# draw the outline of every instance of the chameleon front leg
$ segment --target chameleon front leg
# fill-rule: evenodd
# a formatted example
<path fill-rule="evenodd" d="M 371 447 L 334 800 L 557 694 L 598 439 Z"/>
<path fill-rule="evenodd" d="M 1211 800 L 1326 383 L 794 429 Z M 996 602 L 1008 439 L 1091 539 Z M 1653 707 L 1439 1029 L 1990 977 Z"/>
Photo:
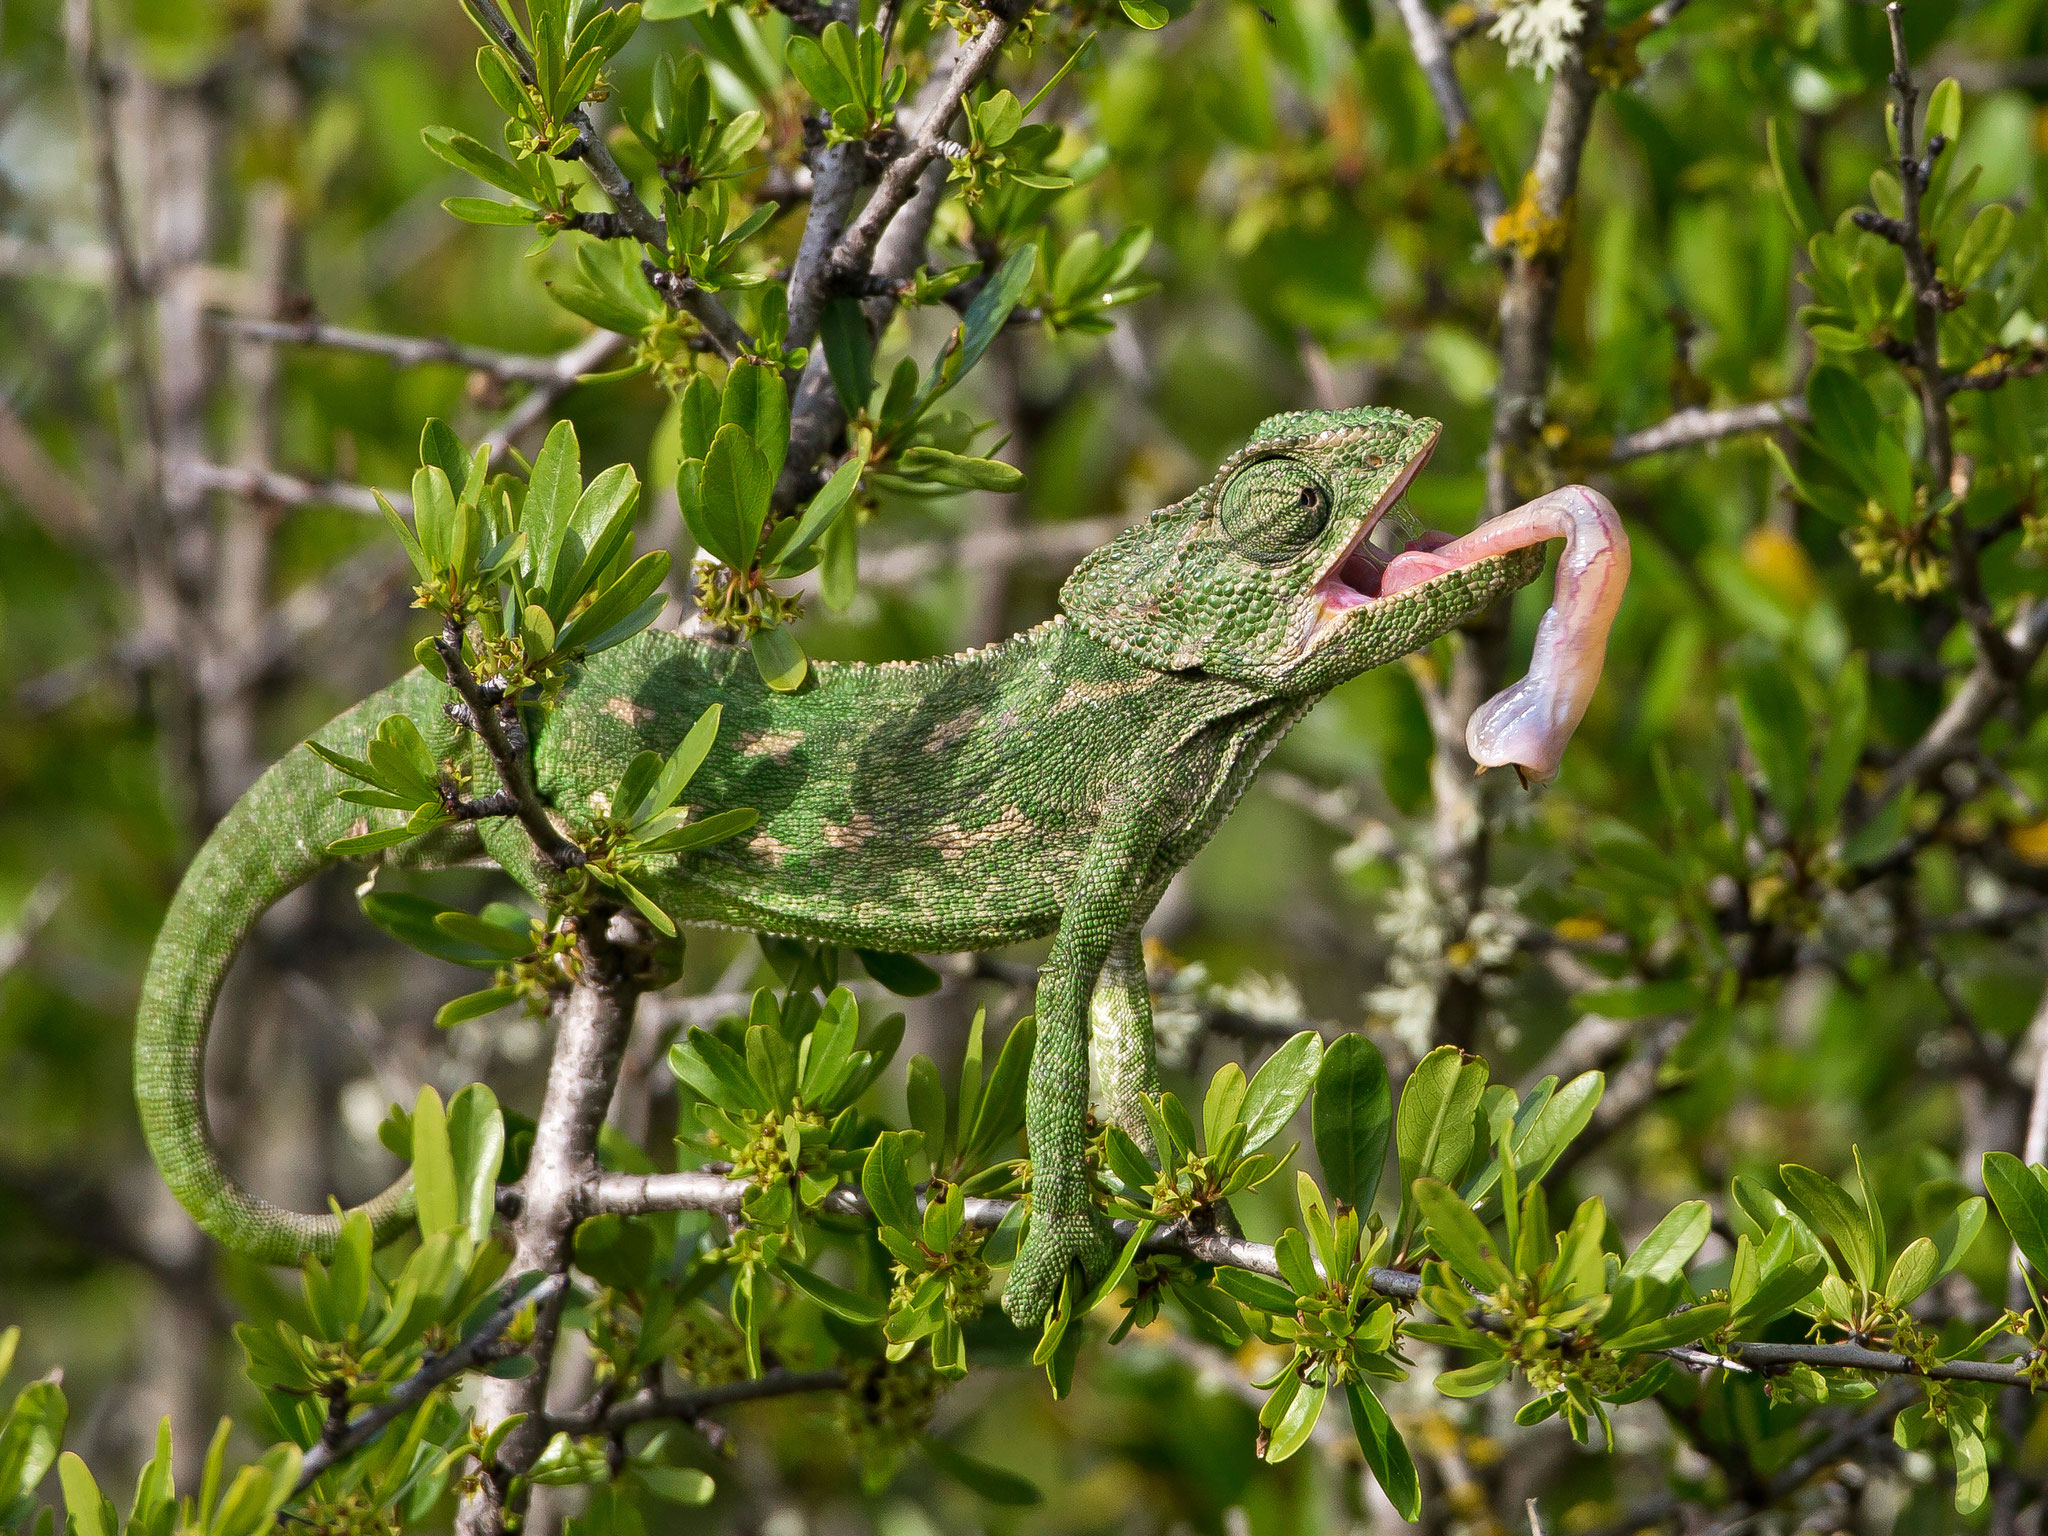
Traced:
<path fill-rule="evenodd" d="M 1092 995 L 1090 1007 L 1090 1053 L 1108 1117 L 1150 1156 L 1154 1151 L 1150 1127 L 1140 1103 L 1141 1097 L 1159 1092 L 1150 997 L 1142 950 L 1142 915 L 1125 929 L 1110 951 Z"/>
<path fill-rule="evenodd" d="M 1032 1214 L 1027 1238 L 1010 1273 L 1003 1304 L 1019 1327 L 1036 1327 L 1055 1303 L 1069 1268 L 1077 1263 L 1091 1280 L 1105 1269 L 1113 1254 L 1108 1223 L 1092 1202 L 1086 1159 L 1089 1070 L 1087 1032 L 1089 1005 L 1110 955 L 1141 919 L 1150 883 L 1148 877 L 1161 834 L 1161 817 L 1155 806 L 1123 806 L 1106 817 L 1085 855 L 1037 990 L 1038 1037 L 1027 1096 L 1026 1119 L 1032 1166 Z"/>

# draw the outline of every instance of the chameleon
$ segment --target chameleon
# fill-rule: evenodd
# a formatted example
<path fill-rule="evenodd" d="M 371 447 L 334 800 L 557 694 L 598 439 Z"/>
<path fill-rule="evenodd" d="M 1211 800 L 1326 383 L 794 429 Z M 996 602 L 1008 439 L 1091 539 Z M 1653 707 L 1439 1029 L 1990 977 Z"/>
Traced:
<path fill-rule="evenodd" d="M 1454 541 L 1434 534 L 1399 543 L 1394 510 L 1440 436 L 1438 423 L 1381 407 L 1272 416 L 1201 490 L 1133 525 L 1080 562 L 1063 587 L 1056 617 L 994 645 L 926 661 L 818 665 L 798 692 L 766 688 L 743 650 L 655 628 L 583 662 L 550 711 L 532 716 L 531 776 L 559 826 L 574 836 L 642 750 L 667 754 L 712 702 L 723 706 L 719 742 L 686 791 L 695 814 L 748 805 L 760 813 L 749 835 L 653 862 L 641 888 L 676 921 L 892 952 L 969 952 L 1052 935 L 1036 988 L 1038 1035 L 1026 1103 L 1032 1215 L 1003 1302 L 1021 1326 L 1042 1321 L 1073 1265 L 1092 1279 L 1111 1258 L 1109 1226 L 1091 1200 L 1086 1154 L 1092 1056 L 1105 1114 L 1147 1144 L 1139 1096 L 1158 1090 L 1140 931 L 1170 878 L 1204 845 L 1281 739 L 1329 689 L 1424 647 L 1540 573 L 1546 539 L 1566 537 L 1553 603 L 1540 625 L 1530 676 L 1477 712 L 1467 736 L 1476 760 L 1547 776 L 1586 706 L 1627 570 L 1627 541 L 1604 497 L 1569 486 Z M 210 834 L 174 895 L 146 973 L 135 1034 L 135 1083 L 144 1135 L 168 1185 L 209 1234 L 254 1258 L 285 1264 L 332 1253 L 341 1218 L 280 1209 L 242 1188 L 224 1166 L 204 1115 L 202 1072 L 210 1015 L 237 950 L 267 907 L 333 863 L 327 843 L 364 830 L 366 813 L 337 799 L 341 775 L 303 745 L 266 771 Z M 439 759 L 492 774 L 476 740 L 447 717 L 447 684 L 417 669 L 328 723 L 313 739 L 340 754 L 359 754 L 386 715 L 408 715 Z M 441 828 L 381 856 L 396 865 L 439 868 L 488 856 L 536 895 L 547 875 L 520 824 L 508 817 Z M 365 1205 L 380 1243 L 411 1219 L 403 1181 Z"/>

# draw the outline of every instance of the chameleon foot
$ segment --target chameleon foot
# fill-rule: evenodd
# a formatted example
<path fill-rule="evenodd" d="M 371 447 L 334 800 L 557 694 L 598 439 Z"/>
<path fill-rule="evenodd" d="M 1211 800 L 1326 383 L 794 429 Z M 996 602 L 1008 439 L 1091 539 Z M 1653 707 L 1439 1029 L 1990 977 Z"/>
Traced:
<path fill-rule="evenodd" d="M 1078 1265 L 1088 1285 L 1103 1274 L 1113 1259 L 1114 1247 L 1108 1223 L 1093 1209 L 1056 1215 L 1034 1213 L 1022 1248 L 1010 1272 L 1003 1299 L 1004 1308 L 1018 1328 L 1038 1328 L 1057 1301 L 1070 1265 Z"/>

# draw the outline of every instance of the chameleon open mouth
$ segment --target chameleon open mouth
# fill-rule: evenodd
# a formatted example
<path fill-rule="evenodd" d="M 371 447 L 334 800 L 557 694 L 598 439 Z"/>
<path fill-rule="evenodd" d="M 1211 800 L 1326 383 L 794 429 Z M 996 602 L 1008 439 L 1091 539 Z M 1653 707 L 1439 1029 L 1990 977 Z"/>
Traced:
<path fill-rule="evenodd" d="M 1559 537 L 1565 541 L 1551 604 L 1540 621 L 1528 675 L 1478 708 L 1467 725 L 1467 749 L 1479 768 L 1513 765 L 1526 781 L 1550 779 L 1587 708 L 1602 671 L 1607 637 L 1632 565 L 1629 544 L 1611 502 L 1590 487 L 1566 486 L 1489 521 L 1461 539 L 1434 532 L 1407 540 L 1397 551 L 1378 533 L 1407 484 L 1403 476 L 1316 588 L 1331 615 L 1402 602 L 1448 575 Z"/>

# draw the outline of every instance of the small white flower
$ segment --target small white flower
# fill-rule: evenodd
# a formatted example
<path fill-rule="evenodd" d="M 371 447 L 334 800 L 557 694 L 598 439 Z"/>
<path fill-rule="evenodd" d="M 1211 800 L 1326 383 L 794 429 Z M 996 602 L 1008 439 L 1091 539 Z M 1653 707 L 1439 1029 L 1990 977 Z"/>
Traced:
<path fill-rule="evenodd" d="M 1515 0 L 1502 8 L 1488 35 L 1506 47 L 1510 64 L 1516 67 L 1532 67 L 1540 79 L 1564 65 L 1585 21 L 1579 0 Z"/>

